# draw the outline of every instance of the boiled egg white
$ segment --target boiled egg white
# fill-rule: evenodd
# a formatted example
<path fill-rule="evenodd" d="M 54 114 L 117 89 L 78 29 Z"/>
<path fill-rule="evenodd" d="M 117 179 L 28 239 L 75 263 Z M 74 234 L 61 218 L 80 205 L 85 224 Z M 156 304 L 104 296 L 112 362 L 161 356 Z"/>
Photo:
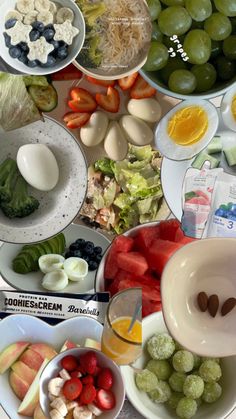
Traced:
<path fill-rule="evenodd" d="M 130 115 L 125 115 L 123 116 L 122 116 L 119 122 L 123 132 L 124 132 L 126 139 L 133 144 L 137 146 L 142 146 L 150 144 L 153 140 L 153 132 L 151 129 L 145 122 L 138 118 L 134 116 Z"/>
<path fill-rule="evenodd" d="M 127 107 L 128 111 L 131 115 L 135 116 L 147 122 L 152 123 L 158 122 L 160 120 L 162 111 L 161 112 L 161 107 L 159 103 L 156 99 L 152 98 L 145 98 L 143 99 L 131 99 L 128 103 Z"/>
<path fill-rule="evenodd" d="M 21 174 L 28 184 L 37 189 L 41 191 L 49 191 L 53 189 L 57 184 L 59 179 L 59 168 L 55 157 L 51 150 L 47 146 L 43 144 L 27 144 L 20 147 L 17 154 L 17 165 L 19 170 Z"/>
<path fill-rule="evenodd" d="M 208 101 L 195 98 L 194 99 L 182 101 L 182 102 L 173 108 L 164 116 L 155 129 L 155 147 L 163 156 L 173 160 L 184 160 L 192 158 L 206 147 L 215 135 L 218 128 L 219 119 L 216 107 Z"/>
<path fill-rule="evenodd" d="M 108 127 L 107 133 L 105 137 L 104 144 L 104 148 L 109 158 L 116 161 L 122 160 L 126 157 L 128 150 L 128 144 L 119 125 L 117 121 L 111 121 Z"/>
<path fill-rule="evenodd" d="M 234 131 L 236 131 L 236 85 L 235 85 L 225 94 L 221 103 L 221 107 L 220 108 L 222 117 L 225 124 L 228 128 Z"/>
<path fill-rule="evenodd" d="M 80 136 L 81 140 L 85 146 L 90 147 L 96 146 L 97 145 L 102 142 L 105 136 L 108 127 L 108 123 L 109 123 L 108 117 L 104 112 L 100 111 L 95 111 L 91 116 L 87 124 L 80 129 Z"/>

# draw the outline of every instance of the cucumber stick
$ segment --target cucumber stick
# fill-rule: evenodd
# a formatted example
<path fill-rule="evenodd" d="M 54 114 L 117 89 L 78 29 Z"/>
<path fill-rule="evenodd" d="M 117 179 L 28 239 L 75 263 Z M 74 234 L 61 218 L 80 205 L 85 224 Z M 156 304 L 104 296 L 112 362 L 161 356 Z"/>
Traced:
<path fill-rule="evenodd" d="M 228 164 L 230 167 L 236 165 L 236 146 L 232 147 L 231 147 L 223 150 L 224 154 Z"/>
<path fill-rule="evenodd" d="M 219 136 L 215 136 L 211 141 L 208 146 L 207 149 L 207 153 L 210 154 L 220 153 L 222 150 L 222 146 L 221 137 Z"/>
<path fill-rule="evenodd" d="M 45 86 L 32 85 L 28 87 L 28 91 L 35 104 L 40 111 L 45 112 L 49 112 L 56 108 L 56 107 L 58 103 L 58 97 L 57 92 L 52 85 Z"/>
<path fill-rule="evenodd" d="M 192 164 L 192 167 L 200 170 L 202 167 L 205 161 L 209 161 L 211 165 L 211 169 L 218 167 L 220 163 L 220 160 L 210 155 L 205 152 L 202 152 L 197 155 Z"/>

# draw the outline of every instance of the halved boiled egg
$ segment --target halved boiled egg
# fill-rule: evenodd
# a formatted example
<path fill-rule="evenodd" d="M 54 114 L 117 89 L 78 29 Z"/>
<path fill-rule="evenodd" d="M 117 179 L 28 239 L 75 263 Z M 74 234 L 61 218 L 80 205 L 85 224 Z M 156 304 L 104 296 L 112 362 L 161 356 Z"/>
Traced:
<path fill-rule="evenodd" d="M 208 145 L 211 140 L 214 136 L 218 128 L 219 120 L 217 109 L 210 102 L 203 100 L 194 98 L 194 99 L 183 101 L 165 115 L 157 126 L 155 132 L 155 145 L 162 155 L 173 160 L 184 160 L 192 158 Z"/>
<path fill-rule="evenodd" d="M 236 131 L 236 84 L 234 84 L 232 88 L 225 94 L 221 103 L 221 108 L 220 108 L 222 116 L 224 122 L 227 127 L 234 131 Z"/>

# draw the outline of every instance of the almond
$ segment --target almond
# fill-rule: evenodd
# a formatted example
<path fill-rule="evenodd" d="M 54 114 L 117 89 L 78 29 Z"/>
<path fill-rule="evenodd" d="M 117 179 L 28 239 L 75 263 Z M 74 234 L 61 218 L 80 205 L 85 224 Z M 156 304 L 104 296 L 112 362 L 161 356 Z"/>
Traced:
<path fill-rule="evenodd" d="M 214 294 L 215 295 L 211 295 L 208 300 L 208 310 L 211 316 L 214 317 L 215 317 L 219 307 L 219 300 L 218 295 Z"/>
<path fill-rule="evenodd" d="M 233 310 L 233 309 L 236 305 L 236 299 L 234 298 L 228 298 L 223 304 L 221 309 L 221 313 L 223 317 L 224 316 L 226 315 Z"/>
<path fill-rule="evenodd" d="M 197 300 L 199 308 L 202 312 L 205 312 L 207 310 L 208 304 L 208 297 L 206 293 L 204 292 L 200 292 L 197 297 Z"/>

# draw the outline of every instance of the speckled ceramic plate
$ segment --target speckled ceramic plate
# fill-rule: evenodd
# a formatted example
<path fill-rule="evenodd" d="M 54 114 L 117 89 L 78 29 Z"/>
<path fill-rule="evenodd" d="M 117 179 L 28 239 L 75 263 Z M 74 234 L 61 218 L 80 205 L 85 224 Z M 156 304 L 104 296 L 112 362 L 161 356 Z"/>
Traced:
<path fill-rule="evenodd" d="M 17 152 L 20 146 L 30 143 L 41 143 L 47 145 L 55 155 L 59 168 L 59 181 L 55 188 L 49 192 L 42 192 L 29 187 L 29 192 L 39 200 L 40 204 L 39 209 L 29 216 L 19 219 L 10 219 L 4 216 L 0 209 L 0 240 L 11 243 L 28 243 L 41 241 L 55 235 L 67 227 L 74 219 L 77 215 L 81 207 L 86 194 L 87 186 L 87 166 L 85 156 L 76 139 L 67 129 L 57 122 L 45 116 L 45 120 L 37 122 L 25 127 L 6 133 L 0 133 L 0 162 L 4 161 L 6 157 L 16 158 Z"/>
<path fill-rule="evenodd" d="M 16 289 L 32 292 L 43 292 L 47 291 L 41 286 L 42 279 L 44 274 L 39 271 L 26 274 L 19 274 L 14 272 L 12 268 L 12 260 L 18 254 L 22 247 L 23 246 L 17 244 L 15 245 L 4 243 L 0 249 L 0 258 L 1 262 L 0 267 L 0 274 L 9 285 Z M 110 240 L 95 230 L 91 229 L 91 228 L 75 224 L 72 224 L 63 231 L 66 241 L 66 247 L 67 247 L 79 238 L 82 238 L 93 242 L 95 246 L 100 246 L 104 254 L 110 244 Z M 75 293 L 94 292 L 94 284 L 96 271 L 89 271 L 87 277 L 82 281 L 76 282 L 70 281 L 68 286 L 59 293 Z"/>

